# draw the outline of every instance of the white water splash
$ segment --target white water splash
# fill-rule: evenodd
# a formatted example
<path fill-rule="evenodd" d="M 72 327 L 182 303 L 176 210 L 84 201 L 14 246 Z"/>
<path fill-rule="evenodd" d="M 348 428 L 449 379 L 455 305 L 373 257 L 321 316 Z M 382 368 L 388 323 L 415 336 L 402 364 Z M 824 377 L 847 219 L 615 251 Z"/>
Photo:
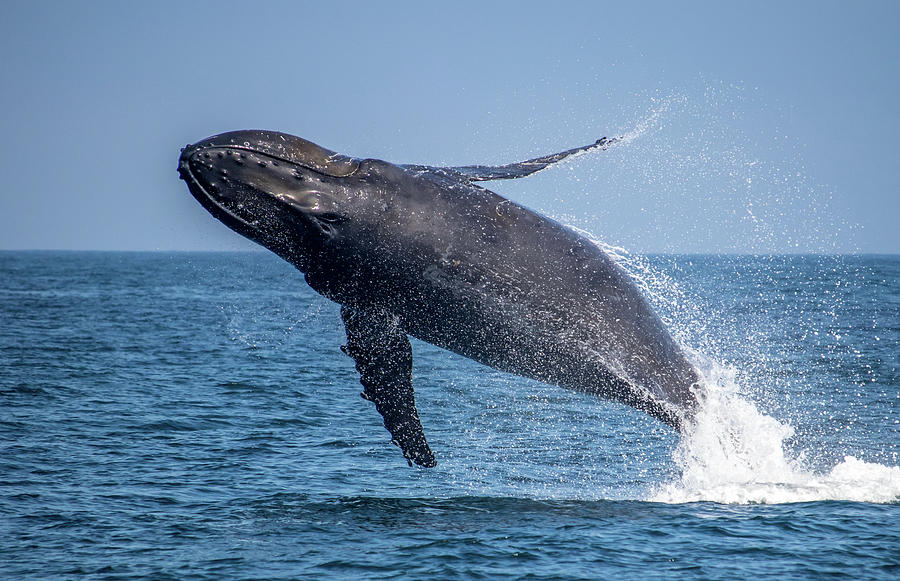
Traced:
<path fill-rule="evenodd" d="M 849 456 L 826 473 L 818 473 L 804 467 L 802 458 L 793 458 L 785 453 L 785 441 L 794 435 L 793 427 L 759 411 L 753 403 L 741 395 L 736 368 L 723 366 L 687 346 L 690 339 L 706 345 L 697 322 L 704 320 L 699 303 L 687 296 L 672 278 L 652 267 L 646 258 L 631 254 L 623 248 L 605 244 L 588 231 L 572 226 L 568 226 L 599 247 L 628 272 L 636 284 L 658 310 L 668 314 L 663 319 L 677 340 L 688 352 L 704 379 L 706 398 L 692 429 L 685 433 L 673 454 L 673 459 L 681 472 L 680 478 L 653 491 L 647 499 L 654 502 L 679 503 L 703 501 L 742 504 L 766 504 L 837 500 L 882 503 L 900 502 L 900 467 L 871 463 Z"/>
<path fill-rule="evenodd" d="M 762 413 L 739 394 L 734 371 L 717 366 L 703 373 L 707 380 L 708 398 L 698 415 L 695 427 L 684 435 L 674 453 L 674 460 L 683 473 L 677 481 L 666 484 L 649 496 L 649 500 L 670 503 L 706 501 L 725 503 L 783 503 L 836 500 L 882 503 L 900 502 L 900 468 L 867 462 L 848 456 L 826 473 L 817 473 L 804 468 L 800 459 L 791 458 L 784 453 L 784 441 L 795 433 L 792 427 Z"/>
<path fill-rule="evenodd" d="M 570 225 L 573 230 L 589 239 L 611 257 L 627 272 L 658 313 L 678 343 L 684 347 L 705 380 L 707 396 L 693 428 L 686 433 L 673 453 L 673 459 L 681 473 L 677 479 L 661 486 L 650 494 L 648 500 L 671 503 L 707 501 L 725 503 L 784 503 L 835 500 L 887 503 L 900 502 L 900 467 L 867 462 L 848 455 L 829 470 L 815 471 L 805 465 L 803 456 L 793 457 L 785 451 L 785 442 L 795 434 L 793 427 L 761 412 L 744 394 L 740 382 L 749 380 L 747 374 L 718 363 L 706 355 L 715 355 L 720 335 L 709 327 L 710 316 L 701 300 L 687 292 L 668 274 L 652 266 L 645 257 L 631 254 L 623 248 L 606 244 L 586 230 Z M 655 102 L 648 114 L 619 139 L 624 143 L 631 143 L 663 126 L 663 115 L 686 105 L 685 97 L 673 96 Z M 777 195 L 770 201 L 764 193 L 735 189 L 737 199 L 745 196 L 749 214 L 754 222 L 752 239 L 764 250 L 770 240 L 771 215 L 758 217 L 753 210 L 756 198 L 766 201 L 779 213 L 787 207 Z M 748 156 L 737 151 L 737 165 L 755 168 L 760 164 L 755 160 L 743 163 Z M 718 168 L 704 147 L 698 159 Z M 728 213 L 712 208 L 710 214 L 724 216 Z M 793 186 L 804 192 L 805 184 L 802 180 Z M 812 192 L 806 192 L 811 201 L 819 198 Z M 558 216 L 564 224 L 572 217 Z M 775 167 L 773 175 L 782 173 Z"/>
<path fill-rule="evenodd" d="M 647 115 L 638 121 L 634 128 L 619 137 L 618 140 L 621 144 L 628 144 L 645 135 L 648 131 L 657 127 L 663 115 L 669 112 L 670 108 L 674 105 L 679 105 L 687 102 L 687 98 L 682 95 L 672 95 L 662 99 L 653 99 L 653 106 Z"/>

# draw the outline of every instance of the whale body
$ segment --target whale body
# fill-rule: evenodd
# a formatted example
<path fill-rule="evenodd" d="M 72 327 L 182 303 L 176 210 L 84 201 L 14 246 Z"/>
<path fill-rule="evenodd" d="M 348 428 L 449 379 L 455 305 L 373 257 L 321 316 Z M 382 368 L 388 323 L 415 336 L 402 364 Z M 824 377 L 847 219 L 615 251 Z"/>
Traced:
<path fill-rule="evenodd" d="M 362 397 L 374 403 L 393 439 L 410 463 L 435 466 L 416 408 L 412 379 L 412 352 L 409 335 L 500 370 L 621 402 L 682 430 L 691 421 L 699 403 L 699 375 L 626 272 L 596 244 L 557 222 L 481 187 L 483 181 L 526 177 L 576 153 L 610 147 L 616 139 L 601 139 L 590 145 L 509 165 L 445 167 L 402 165 L 341 155 L 299 137 L 271 131 L 245 130 L 210 137 L 183 148 L 177 169 L 195 198 L 215 217 L 233 230 L 266 247 L 298 268 L 315 291 L 340 304 L 348 342 L 341 348 L 354 359 L 363 386 Z"/>

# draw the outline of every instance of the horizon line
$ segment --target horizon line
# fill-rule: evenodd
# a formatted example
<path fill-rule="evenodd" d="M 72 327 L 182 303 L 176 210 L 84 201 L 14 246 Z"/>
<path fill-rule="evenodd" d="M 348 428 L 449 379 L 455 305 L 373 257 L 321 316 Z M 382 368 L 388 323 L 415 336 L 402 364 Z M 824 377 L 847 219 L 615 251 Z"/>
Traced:
<path fill-rule="evenodd" d="M 643 256 L 651 255 L 660 256 L 714 256 L 755 257 L 778 256 L 819 256 L 826 257 L 849 256 L 900 256 L 900 252 L 870 251 L 828 252 L 819 251 L 799 252 L 760 252 L 670 251 L 637 251 L 625 250 L 629 254 Z M 253 253 L 268 254 L 277 257 L 267 249 L 261 247 L 242 249 L 70 249 L 48 248 L 0 248 L 0 253 L 123 253 L 161 253 Z"/>

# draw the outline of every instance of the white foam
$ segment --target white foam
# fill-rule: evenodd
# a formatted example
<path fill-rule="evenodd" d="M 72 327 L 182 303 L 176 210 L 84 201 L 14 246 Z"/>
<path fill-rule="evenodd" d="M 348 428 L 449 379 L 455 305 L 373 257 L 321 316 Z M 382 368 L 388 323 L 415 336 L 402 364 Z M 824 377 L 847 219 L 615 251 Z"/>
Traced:
<path fill-rule="evenodd" d="M 798 459 L 789 457 L 784 450 L 784 441 L 795 433 L 792 428 L 763 413 L 738 393 L 733 370 L 715 367 L 706 372 L 708 398 L 697 418 L 696 426 L 684 435 L 674 454 L 674 460 L 681 470 L 680 479 L 664 485 L 649 496 L 651 501 L 673 503 L 708 501 L 724 503 L 762 503 L 767 504 L 835 500 L 886 503 L 900 502 L 900 467 L 871 463 L 849 456 L 826 473 L 818 473 L 804 468 Z"/>

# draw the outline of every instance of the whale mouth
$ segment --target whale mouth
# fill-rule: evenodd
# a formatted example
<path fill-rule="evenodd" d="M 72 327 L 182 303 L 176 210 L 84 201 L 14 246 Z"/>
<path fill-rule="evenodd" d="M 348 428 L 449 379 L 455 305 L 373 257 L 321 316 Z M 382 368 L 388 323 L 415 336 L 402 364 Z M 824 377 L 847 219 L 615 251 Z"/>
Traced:
<path fill-rule="evenodd" d="M 202 148 L 195 145 L 188 144 L 182 151 L 178 166 L 179 178 L 185 181 L 193 197 L 208 211 L 215 217 L 230 227 L 241 231 L 248 228 L 254 229 L 259 226 L 259 219 L 248 220 L 236 212 L 243 209 L 241 202 L 222 195 L 222 185 L 212 180 L 202 179 L 198 169 L 202 163 L 201 159 L 204 153 L 209 157 L 209 152 L 204 152 Z M 213 170 L 211 162 L 207 168 Z"/>

